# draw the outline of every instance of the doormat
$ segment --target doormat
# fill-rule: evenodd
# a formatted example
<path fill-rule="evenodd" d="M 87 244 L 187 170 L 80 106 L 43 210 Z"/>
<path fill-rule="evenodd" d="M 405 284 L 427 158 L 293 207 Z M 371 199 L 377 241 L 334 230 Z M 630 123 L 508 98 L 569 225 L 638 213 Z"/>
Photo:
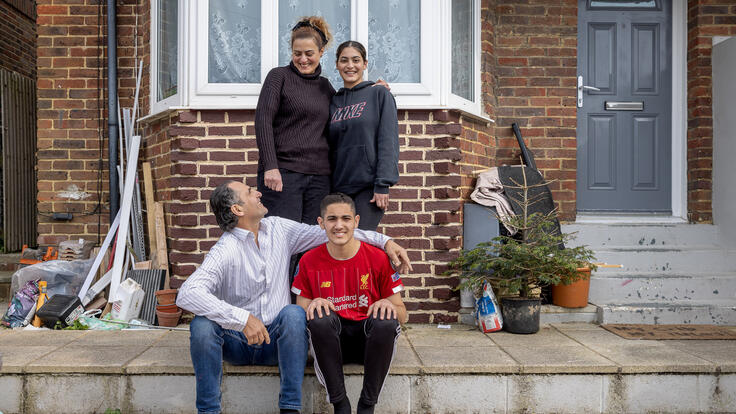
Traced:
<path fill-rule="evenodd" d="M 629 324 L 606 324 L 601 327 L 617 335 L 626 339 L 647 340 L 715 340 L 736 339 L 736 328 L 724 326 L 679 324 L 663 325 Z"/>

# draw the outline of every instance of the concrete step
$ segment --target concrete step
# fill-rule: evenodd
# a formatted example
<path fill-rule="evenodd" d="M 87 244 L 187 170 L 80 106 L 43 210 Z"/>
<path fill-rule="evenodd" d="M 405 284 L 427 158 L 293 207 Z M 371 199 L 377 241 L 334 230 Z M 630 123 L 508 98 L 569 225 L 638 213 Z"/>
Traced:
<path fill-rule="evenodd" d="M 698 301 L 717 301 L 722 300 L 731 301 L 736 306 L 736 273 L 685 275 L 671 275 L 659 273 L 644 273 L 604 274 L 596 273 L 591 279 L 589 299 L 592 303 L 600 304 L 655 303 Z"/>
<path fill-rule="evenodd" d="M 613 304 L 602 304 L 598 306 L 598 319 L 601 324 L 617 323 L 630 324 L 696 324 L 719 325 L 736 325 L 736 305 L 731 301 L 716 301 L 707 303 L 701 302 L 672 302 L 655 304 L 649 303 L 617 305 Z"/>
<path fill-rule="evenodd" d="M 589 305 L 583 308 L 565 308 L 549 304 L 541 307 L 540 323 L 543 324 L 568 323 L 576 322 L 581 323 L 597 323 L 598 313 L 598 308 L 594 305 Z"/>
<path fill-rule="evenodd" d="M 717 226 L 705 224 L 587 224 L 573 223 L 562 225 L 562 231 L 568 233 L 577 233 L 577 238 L 570 244 L 577 245 L 587 245 L 592 247 L 619 246 L 674 246 L 711 245 L 721 245 L 720 233 Z"/>
<path fill-rule="evenodd" d="M 689 248 L 681 247 L 677 248 L 663 247 L 619 247 L 593 249 L 598 261 L 613 264 L 622 264 L 624 269 L 600 269 L 601 273 L 636 272 L 654 272 L 666 274 L 674 274 L 681 273 L 692 274 L 736 272 L 736 252 L 732 250 L 719 248 L 709 248 L 705 246 L 694 246 Z"/>
<path fill-rule="evenodd" d="M 4 309 L 5 305 L 9 302 L 10 296 L 10 287 L 12 275 L 15 271 L 2 270 L 4 271 L 0 271 L 0 314 L 4 313 L 6 309 Z"/>

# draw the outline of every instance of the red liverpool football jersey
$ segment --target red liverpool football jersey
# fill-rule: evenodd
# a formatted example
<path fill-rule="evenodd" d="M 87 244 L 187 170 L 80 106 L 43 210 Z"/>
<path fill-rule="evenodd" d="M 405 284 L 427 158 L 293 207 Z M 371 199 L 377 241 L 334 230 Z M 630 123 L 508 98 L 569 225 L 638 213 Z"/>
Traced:
<path fill-rule="evenodd" d="M 299 263 L 298 272 L 293 283 L 292 292 L 309 299 L 320 297 L 327 299 L 335 305 L 338 315 L 347 319 L 359 321 L 367 318 L 367 311 L 371 304 L 403 290 L 403 285 L 399 274 L 393 270 L 385 252 L 373 246 L 361 242 L 361 246 L 355 256 L 347 260 L 337 260 L 330 255 L 325 244 L 317 247 L 304 254 Z"/>

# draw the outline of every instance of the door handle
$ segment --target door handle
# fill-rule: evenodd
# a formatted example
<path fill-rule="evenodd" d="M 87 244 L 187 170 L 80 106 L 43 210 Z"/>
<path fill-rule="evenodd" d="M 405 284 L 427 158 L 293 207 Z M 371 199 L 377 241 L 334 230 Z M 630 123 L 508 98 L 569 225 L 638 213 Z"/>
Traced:
<path fill-rule="evenodd" d="M 596 87 L 591 86 L 583 85 L 583 78 L 581 74 L 577 79 L 577 107 L 583 107 L 583 91 L 600 91 L 600 89 Z"/>

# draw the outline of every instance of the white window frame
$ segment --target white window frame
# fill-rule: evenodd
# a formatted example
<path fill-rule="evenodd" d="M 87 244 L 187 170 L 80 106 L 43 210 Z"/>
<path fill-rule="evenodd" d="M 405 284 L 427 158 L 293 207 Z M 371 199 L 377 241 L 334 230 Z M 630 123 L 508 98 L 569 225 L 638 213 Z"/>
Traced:
<path fill-rule="evenodd" d="M 157 1 L 151 1 L 151 115 L 175 107 L 210 109 L 255 109 L 262 83 L 240 83 L 217 84 L 208 82 L 208 0 L 179 0 L 179 73 L 177 94 L 162 101 L 155 102 L 157 75 Z M 395 95 L 398 109 L 458 109 L 484 117 L 481 95 L 481 33 L 480 0 L 473 0 L 475 16 L 474 39 L 474 103 L 451 93 L 452 70 L 451 53 L 451 0 L 421 0 L 420 83 L 391 83 L 391 92 Z M 278 0 L 261 0 L 261 22 L 271 22 L 261 26 L 261 50 L 272 51 L 261 55 L 261 82 L 272 68 L 278 66 Z M 369 0 L 351 0 L 351 38 L 356 39 L 368 47 L 368 10 Z M 370 50 L 368 50 L 369 66 L 365 76 L 375 81 L 381 74 L 370 74 Z"/>
<path fill-rule="evenodd" d="M 167 110 L 172 107 L 176 107 L 181 106 L 184 101 L 187 70 L 185 63 L 187 52 L 183 40 L 185 35 L 184 26 L 188 12 L 185 7 L 187 0 L 178 0 L 177 49 L 177 93 L 162 100 L 157 100 L 158 80 L 158 23 L 159 11 L 157 5 L 159 0 L 151 0 L 151 8 L 150 65 L 149 79 L 150 89 L 150 110 L 151 114 L 158 113 Z"/>

